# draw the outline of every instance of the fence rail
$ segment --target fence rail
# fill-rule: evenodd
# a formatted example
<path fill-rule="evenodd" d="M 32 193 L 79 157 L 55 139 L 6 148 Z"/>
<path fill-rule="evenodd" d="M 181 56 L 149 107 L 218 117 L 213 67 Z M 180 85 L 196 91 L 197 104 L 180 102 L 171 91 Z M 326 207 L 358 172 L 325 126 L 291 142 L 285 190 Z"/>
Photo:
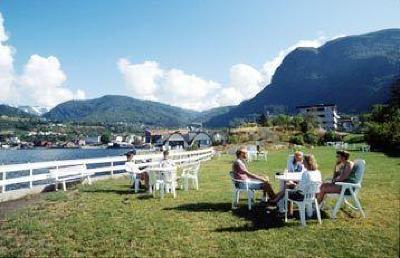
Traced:
<path fill-rule="evenodd" d="M 86 165 L 88 172 L 94 173 L 94 178 L 101 176 L 101 179 L 111 177 L 115 174 L 125 174 L 125 168 L 126 156 L 124 156 L 70 160 L 65 160 L 45 162 L 39 162 L 19 164 L 0 165 L 0 202 L 11 199 L 19 198 L 25 195 L 42 190 L 46 187 L 54 184 L 54 180 L 50 176 L 49 170 L 76 165 Z M 214 155 L 214 151 L 211 147 L 207 149 L 192 151 L 171 151 L 170 156 L 177 165 L 182 165 L 195 161 L 201 161 L 209 159 Z M 159 154 L 147 154 L 135 155 L 133 159 L 140 167 L 156 166 L 162 158 L 162 153 Z M 19 193 L 13 196 L 13 192 Z"/>

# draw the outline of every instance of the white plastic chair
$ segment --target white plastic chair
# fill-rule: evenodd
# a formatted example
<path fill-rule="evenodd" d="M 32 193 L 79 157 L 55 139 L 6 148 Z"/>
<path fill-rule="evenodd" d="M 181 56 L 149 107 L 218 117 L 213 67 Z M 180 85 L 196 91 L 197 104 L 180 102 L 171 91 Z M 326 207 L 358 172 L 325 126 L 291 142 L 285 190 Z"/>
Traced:
<path fill-rule="evenodd" d="M 181 188 L 184 188 L 185 191 L 188 191 L 189 187 L 189 181 L 192 181 L 192 185 L 197 191 L 199 188 L 199 184 L 198 175 L 200 168 L 200 162 L 196 162 L 188 167 L 183 169 L 182 173 L 180 177 L 181 181 Z"/>
<path fill-rule="evenodd" d="M 149 170 L 149 176 L 150 192 L 152 192 L 154 198 L 156 195 L 156 191 L 160 191 L 160 197 L 164 199 L 165 192 L 170 193 L 168 192 L 172 193 L 174 198 L 176 198 L 176 167 L 169 167 L 167 168 L 154 168 Z"/>
<path fill-rule="evenodd" d="M 316 210 L 318 221 L 321 225 L 322 223 L 320 211 L 316 197 L 316 193 L 319 191 L 319 187 L 321 183 L 322 182 L 314 182 L 310 181 L 306 187 L 307 191 L 304 192 L 304 197 L 303 201 L 299 201 L 293 200 L 289 198 L 289 193 L 297 191 L 298 190 L 294 190 L 288 189 L 285 192 L 285 196 L 284 200 L 285 204 L 285 222 L 287 222 L 288 202 L 294 203 L 298 206 L 300 215 L 301 225 L 304 226 L 306 225 L 306 209 L 307 211 L 308 217 L 312 215 L 313 208 L 313 204 L 316 209 Z"/>
<path fill-rule="evenodd" d="M 358 197 L 358 193 L 362 187 L 362 183 L 365 171 L 365 160 L 355 160 L 354 164 L 356 171 L 356 175 L 357 183 L 337 182 L 334 184 L 342 186 L 341 193 L 339 194 L 327 194 L 327 197 L 334 197 L 338 196 L 335 207 L 332 212 L 332 218 L 335 219 L 337 214 L 343 203 L 352 209 L 360 212 L 363 218 L 366 217 Z M 322 208 L 325 202 L 325 199 L 320 206 Z M 354 203 L 354 206 L 350 201 L 351 199 Z"/>
<path fill-rule="evenodd" d="M 245 192 L 247 193 L 248 205 L 248 209 L 251 210 L 253 202 L 255 202 L 255 190 L 249 189 L 249 181 L 243 180 L 239 180 L 234 178 L 234 173 L 230 172 L 233 187 L 232 192 L 232 209 L 238 208 L 237 207 L 238 202 L 239 204 L 240 194 L 241 192 Z"/>

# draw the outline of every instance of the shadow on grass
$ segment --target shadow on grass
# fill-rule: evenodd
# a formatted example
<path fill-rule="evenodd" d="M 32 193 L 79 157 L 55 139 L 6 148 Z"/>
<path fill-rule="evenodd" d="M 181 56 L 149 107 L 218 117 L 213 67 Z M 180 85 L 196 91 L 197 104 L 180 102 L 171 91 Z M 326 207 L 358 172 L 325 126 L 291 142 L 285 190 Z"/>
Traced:
<path fill-rule="evenodd" d="M 112 193 L 122 195 L 134 194 L 134 190 L 132 189 L 83 189 L 80 191 L 88 193 Z"/>
<path fill-rule="evenodd" d="M 163 210 L 171 210 L 189 212 L 232 212 L 232 215 L 239 218 L 244 219 L 250 223 L 240 227 L 234 227 L 220 228 L 214 231 L 217 232 L 238 232 L 249 231 L 266 230 L 276 228 L 298 226 L 294 223 L 285 223 L 283 218 L 279 217 L 277 209 L 273 207 L 267 207 L 265 203 L 257 203 L 250 212 L 247 208 L 247 206 L 243 205 L 236 209 L 232 210 L 231 207 L 231 203 L 217 203 L 203 202 L 201 203 L 195 203 L 179 205 L 179 206 L 171 208 L 166 208 Z M 327 214 L 322 211 L 321 216 L 323 219 L 328 218 Z M 299 219 L 299 214 L 295 210 L 293 218 Z M 315 215 L 312 219 L 316 219 Z M 315 221 L 311 222 L 314 223 Z"/>
<path fill-rule="evenodd" d="M 251 211 L 247 210 L 247 206 L 241 206 L 240 208 L 232 210 L 231 207 L 231 203 L 217 203 L 204 202 L 198 203 L 185 204 L 172 208 L 166 208 L 163 210 L 170 210 L 190 212 L 231 212 L 231 209 L 233 215 L 239 218 L 242 218 L 250 222 L 249 224 L 242 227 L 235 227 L 221 228 L 214 231 L 219 232 L 230 232 L 253 231 L 263 229 L 275 228 L 284 226 L 282 219 L 278 218 L 275 210 L 271 210 L 264 205 L 266 204 L 259 204 L 255 205 Z"/>

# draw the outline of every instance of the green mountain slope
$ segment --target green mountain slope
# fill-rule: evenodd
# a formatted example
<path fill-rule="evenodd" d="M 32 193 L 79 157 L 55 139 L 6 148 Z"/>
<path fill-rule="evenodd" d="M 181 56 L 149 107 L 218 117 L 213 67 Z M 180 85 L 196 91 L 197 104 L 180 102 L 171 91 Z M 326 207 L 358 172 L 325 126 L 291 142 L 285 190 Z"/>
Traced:
<path fill-rule="evenodd" d="M 387 102 L 390 84 L 400 75 L 400 29 L 389 29 L 361 35 L 345 37 L 330 41 L 318 48 L 299 48 L 288 54 L 273 76 L 272 82 L 253 98 L 242 103 L 228 112 L 211 118 L 207 125 L 214 127 L 227 126 L 234 118 L 246 118 L 251 114 L 264 112 L 267 107 L 284 106 L 289 113 L 295 113 L 295 106 L 324 103 L 333 103 L 337 104 L 339 112 L 350 113 L 356 113 L 366 111 L 374 104 Z"/>

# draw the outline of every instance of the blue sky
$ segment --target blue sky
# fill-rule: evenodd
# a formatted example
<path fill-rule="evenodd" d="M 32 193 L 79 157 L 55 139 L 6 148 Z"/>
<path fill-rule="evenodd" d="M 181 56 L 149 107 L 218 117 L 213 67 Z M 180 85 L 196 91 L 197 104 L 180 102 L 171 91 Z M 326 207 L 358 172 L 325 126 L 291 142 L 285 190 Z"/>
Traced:
<path fill-rule="evenodd" d="M 56 68 L 51 70 L 56 73 L 57 80 L 55 87 L 68 89 L 73 92 L 82 91 L 87 99 L 107 94 L 120 94 L 159 101 L 200 110 L 208 107 L 231 104 L 253 96 L 269 79 L 265 77 L 264 65 L 278 56 L 280 51 L 286 50 L 300 41 L 309 41 L 318 44 L 337 36 L 359 34 L 382 29 L 400 27 L 400 0 L 352 1 L 291 1 L 181 0 L 177 1 L 161 0 L 136 1 L 130 0 L 103 1 L 99 0 L 56 0 L 1 0 L 0 8 L 8 38 L 2 44 L 15 50 L 12 56 L 14 77 L 24 77 L 17 80 L 16 84 L 27 84 L 36 87 L 31 77 L 37 73 L 36 67 L 24 73 L 24 68 L 29 63 L 33 67 L 55 64 Z M 36 102 L 37 95 L 26 98 L 19 93 L 18 103 L 53 105 L 57 102 Z M 199 98 L 183 92 L 192 92 L 199 89 Z M 64 93 L 54 99 L 65 100 Z M 3 98 L 3 103 L 17 98 Z M 52 85 L 43 90 L 51 91 Z M 50 55 L 56 59 L 49 62 Z M 240 63 L 247 66 L 234 67 Z M 33 54 L 39 57 L 32 61 Z M 247 91 L 237 90 L 248 87 Z M 60 76 L 59 69 L 65 77 Z"/>

